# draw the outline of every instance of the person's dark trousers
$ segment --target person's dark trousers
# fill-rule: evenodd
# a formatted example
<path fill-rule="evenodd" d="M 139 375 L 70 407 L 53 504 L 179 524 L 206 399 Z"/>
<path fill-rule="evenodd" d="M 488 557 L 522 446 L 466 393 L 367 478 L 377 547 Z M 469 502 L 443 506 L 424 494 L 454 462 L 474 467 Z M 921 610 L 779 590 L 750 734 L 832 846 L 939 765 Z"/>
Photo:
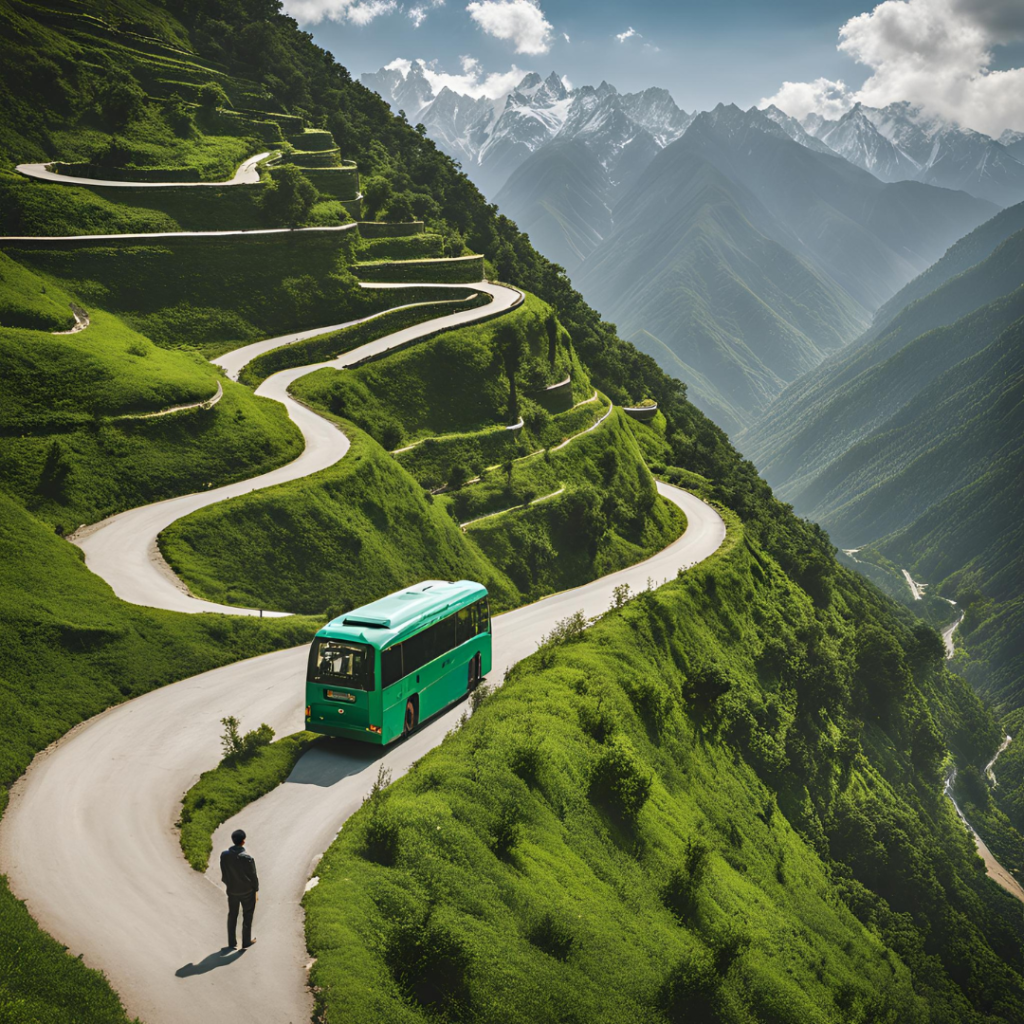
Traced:
<path fill-rule="evenodd" d="M 252 923 L 256 904 L 256 896 L 255 891 L 244 895 L 228 895 L 228 905 L 229 905 L 227 926 L 228 932 L 228 944 L 232 947 L 236 945 L 236 928 L 239 909 L 241 906 L 242 914 L 242 946 L 251 944 Z"/>

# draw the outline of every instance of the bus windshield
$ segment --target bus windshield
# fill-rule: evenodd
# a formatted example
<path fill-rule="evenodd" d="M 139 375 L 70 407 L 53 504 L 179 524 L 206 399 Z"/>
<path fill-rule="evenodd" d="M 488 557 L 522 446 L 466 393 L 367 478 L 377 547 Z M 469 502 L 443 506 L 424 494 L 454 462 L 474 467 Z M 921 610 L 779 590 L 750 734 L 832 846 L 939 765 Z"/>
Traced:
<path fill-rule="evenodd" d="M 374 687 L 374 650 L 369 646 L 345 641 L 319 638 L 314 640 L 310 654 L 308 676 L 311 682 L 330 683 L 343 687 L 372 691 Z"/>

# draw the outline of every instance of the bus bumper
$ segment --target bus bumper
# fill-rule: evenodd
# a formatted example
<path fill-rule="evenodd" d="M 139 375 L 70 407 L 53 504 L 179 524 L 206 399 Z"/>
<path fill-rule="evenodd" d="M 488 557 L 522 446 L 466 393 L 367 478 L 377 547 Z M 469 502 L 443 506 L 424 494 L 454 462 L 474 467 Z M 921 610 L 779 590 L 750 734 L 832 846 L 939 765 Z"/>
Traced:
<path fill-rule="evenodd" d="M 329 736 L 354 740 L 375 745 L 383 745 L 382 733 L 370 731 L 369 727 L 357 728 L 330 725 L 314 720 L 307 719 L 305 725 L 307 731 Z"/>

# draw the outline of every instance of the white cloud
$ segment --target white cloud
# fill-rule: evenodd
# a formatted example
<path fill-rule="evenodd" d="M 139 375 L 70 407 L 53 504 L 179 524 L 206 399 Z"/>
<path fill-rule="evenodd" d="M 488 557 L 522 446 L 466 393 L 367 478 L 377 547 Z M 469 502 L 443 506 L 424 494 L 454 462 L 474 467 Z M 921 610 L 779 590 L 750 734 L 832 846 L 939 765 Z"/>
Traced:
<path fill-rule="evenodd" d="M 566 43 L 570 43 L 571 42 L 570 37 L 568 33 L 563 32 L 562 34 L 564 39 Z"/>
<path fill-rule="evenodd" d="M 499 39 L 515 42 L 515 52 L 526 54 L 543 54 L 550 50 L 553 27 L 546 19 L 540 7 L 529 0 L 481 0 L 481 2 L 471 2 L 466 8 L 472 18 L 484 32 Z"/>
<path fill-rule="evenodd" d="M 636 31 L 631 25 L 627 30 L 615 36 L 619 43 L 623 43 L 630 38 L 635 37 L 642 38 L 641 34 Z"/>
<path fill-rule="evenodd" d="M 415 6 L 408 9 L 407 14 L 408 18 L 412 21 L 415 28 L 419 28 L 428 15 L 426 9 L 421 6 Z"/>
<path fill-rule="evenodd" d="M 832 81 L 825 78 L 819 78 L 812 82 L 785 82 L 774 96 L 762 99 L 758 105 L 763 107 L 773 104 L 792 116 L 801 120 L 814 111 L 827 119 L 836 120 L 854 105 L 853 94 L 842 81 Z"/>
<path fill-rule="evenodd" d="M 398 6 L 396 0 L 365 0 L 349 7 L 347 13 L 347 20 L 359 26 L 368 24 L 376 18 L 382 15 L 392 13 Z"/>
<path fill-rule="evenodd" d="M 814 110 L 828 117 L 858 101 L 874 107 L 904 100 L 946 118 L 996 136 L 1006 127 L 1024 129 L 1024 67 L 993 72 L 994 48 L 1024 39 L 1024 4 L 1019 0 L 886 0 L 870 11 L 850 19 L 839 29 L 839 49 L 872 72 L 859 90 L 849 91 L 839 82 L 785 83 L 776 95 L 762 100 L 761 106 L 772 102 L 797 117 Z"/>
<path fill-rule="evenodd" d="M 284 12 L 303 24 L 316 24 L 325 19 L 341 22 L 347 21 L 357 25 L 365 25 L 380 16 L 394 12 L 398 7 L 397 0 L 284 0 L 283 6 Z"/>
<path fill-rule="evenodd" d="M 384 66 L 384 70 L 398 70 L 402 73 L 403 78 L 407 76 L 412 66 L 412 61 L 401 58 L 396 58 L 388 64 Z"/>
<path fill-rule="evenodd" d="M 446 86 L 456 93 L 476 98 L 483 97 L 495 99 L 505 95 L 522 80 L 527 72 L 513 64 L 508 71 L 484 73 L 479 61 L 471 56 L 461 56 L 460 61 L 463 70 L 463 74 L 451 74 L 439 69 L 437 61 L 415 60 L 435 95 Z M 397 67 L 406 75 L 413 62 L 396 58 L 387 68 Z"/>

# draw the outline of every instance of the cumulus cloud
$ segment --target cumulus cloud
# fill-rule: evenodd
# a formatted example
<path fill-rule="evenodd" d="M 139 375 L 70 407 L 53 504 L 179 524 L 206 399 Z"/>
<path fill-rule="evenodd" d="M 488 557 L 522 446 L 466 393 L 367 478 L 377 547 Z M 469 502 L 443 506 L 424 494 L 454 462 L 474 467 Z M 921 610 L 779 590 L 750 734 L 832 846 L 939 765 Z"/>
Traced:
<path fill-rule="evenodd" d="M 471 2 L 466 8 L 471 17 L 484 32 L 496 38 L 514 42 L 516 52 L 526 54 L 542 54 L 550 51 L 553 28 L 538 5 L 528 0 L 481 0 L 481 2 Z"/>
<path fill-rule="evenodd" d="M 615 36 L 619 43 L 623 43 L 630 38 L 635 37 L 642 38 L 641 34 L 636 31 L 631 25 L 624 32 L 620 33 Z"/>
<path fill-rule="evenodd" d="M 415 28 L 419 28 L 426 19 L 427 15 L 426 9 L 421 6 L 415 6 L 408 9 L 407 15 L 412 22 Z"/>
<path fill-rule="evenodd" d="M 841 80 L 834 81 L 824 78 L 819 78 L 811 82 L 785 82 L 774 96 L 762 99 L 759 106 L 763 107 L 773 104 L 792 116 L 801 120 L 813 111 L 830 120 L 836 120 L 854 105 L 853 94 Z"/>
<path fill-rule="evenodd" d="M 284 0 L 283 6 L 284 12 L 303 24 L 316 24 L 325 19 L 341 22 L 347 21 L 357 25 L 365 25 L 382 15 L 391 13 L 398 9 L 397 0 Z"/>
<path fill-rule="evenodd" d="M 850 91 L 841 83 L 823 79 L 805 83 L 786 82 L 776 94 L 761 101 L 762 106 L 772 103 L 796 117 L 813 111 L 832 118 L 858 101 L 874 107 L 905 99 L 925 111 L 996 136 L 1006 127 L 1024 130 L 1024 68 L 991 71 L 995 47 L 1024 39 L 1024 4 L 1019 0 L 886 0 L 870 11 L 851 18 L 840 28 L 838 49 L 871 70 L 860 90 Z"/>
<path fill-rule="evenodd" d="M 446 86 L 456 92 L 476 98 L 483 97 L 495 99 L 505 95 L 524 78 L 527 72 L 513 64 L 508 71 L 485 73 L 479 61 L 472 56 L 464 55 L 459 58 L 463 74 L 451 74 L 440 69 L 436 60 L 428 61 L 421 58 L 414 61 L 398 57 L 385 66 L 385 70 L 399 70 L 404 77 L 408 76 L 414 64 L 418 65 L 435 95 Z"/>

